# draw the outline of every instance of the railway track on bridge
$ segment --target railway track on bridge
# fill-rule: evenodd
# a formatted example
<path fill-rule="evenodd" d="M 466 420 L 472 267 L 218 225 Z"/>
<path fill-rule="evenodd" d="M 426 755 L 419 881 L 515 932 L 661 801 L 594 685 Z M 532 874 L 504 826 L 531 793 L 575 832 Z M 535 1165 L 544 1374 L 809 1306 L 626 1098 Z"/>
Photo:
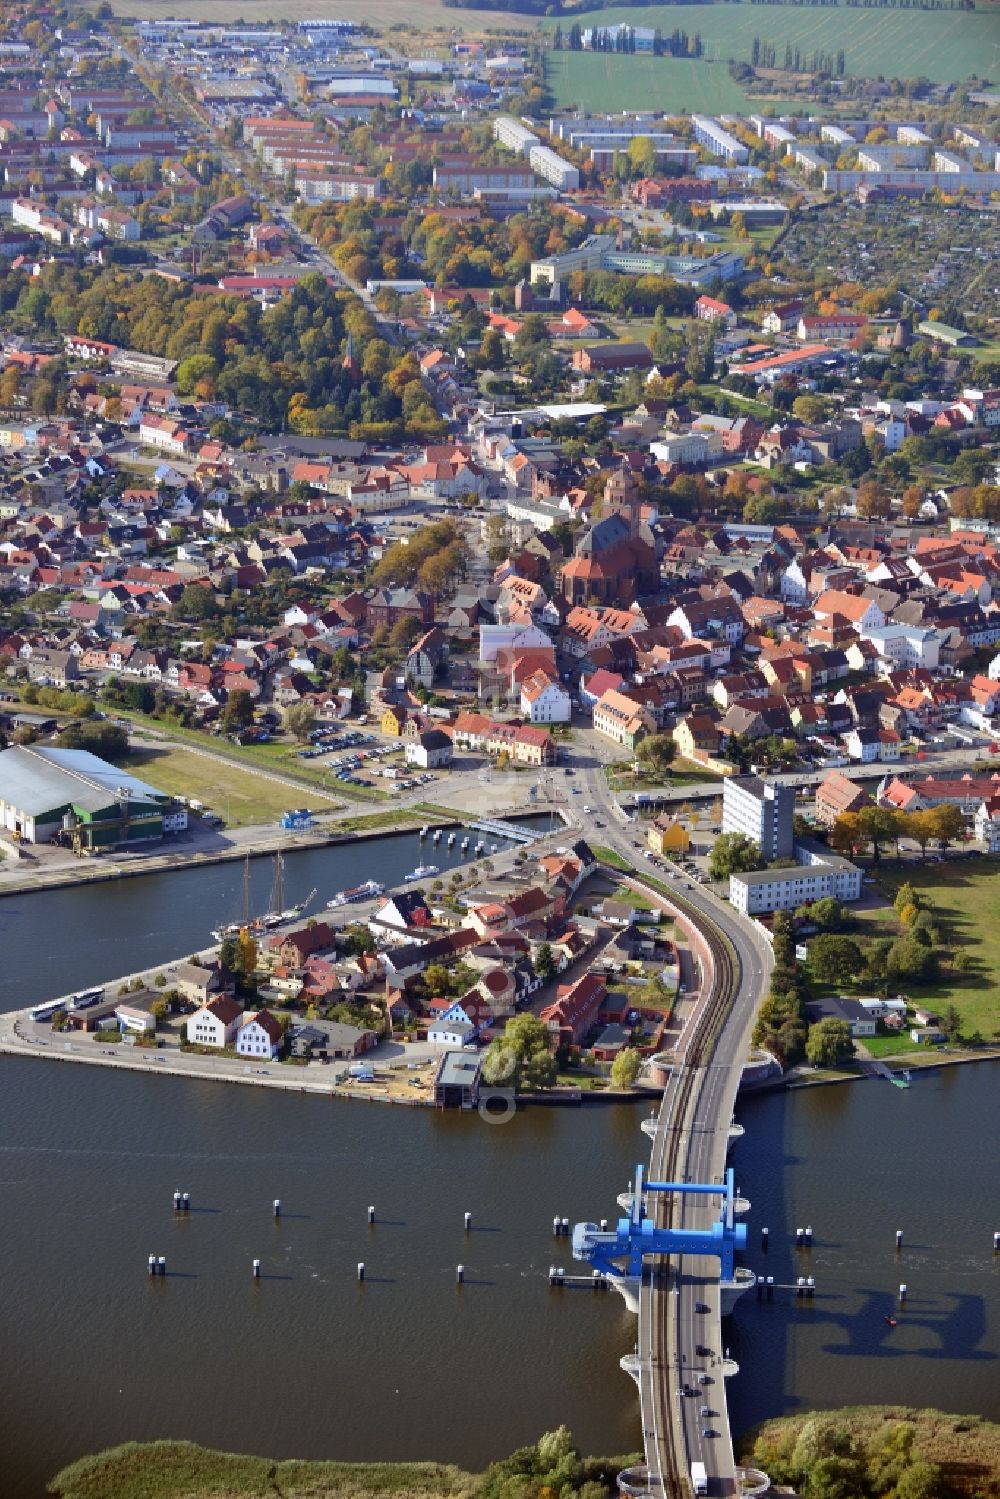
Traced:
<path fill-rule="evenodd" d="M 742 974 L 738 952 L 718 923 L 678 893 L 665 891 L 636 872 L 625 879 L 666 905 L 675 908 L 698 931 L 706 947 L 712 970 L 708 974 L 702 962 L 704 994 L 666 1090 L 651 1154 L 650 1177 L 661 1180 L 685 1179 L 692 1131 L 707 1067 L 711 1065 L 733 1004 L 739 993 Z M 652 1320 L 651 1353 L 656 1376 L 652 1431 L 647 1425 L 646 1440 L 650 1493 L 677 1497 L 690 1493 L 689 1458 L 682 1416 L 672 1409 L 670 1370 L 675 1367 L 678 1344 L 677 1301 L 666 1282 L 677 1265 L 670 1262 L 649 1272 Z M 680 1226 L 673 1220 L 684 1210 L 678 1197 L 655 1195 L 653 1209 L 657 1227 Z"/>

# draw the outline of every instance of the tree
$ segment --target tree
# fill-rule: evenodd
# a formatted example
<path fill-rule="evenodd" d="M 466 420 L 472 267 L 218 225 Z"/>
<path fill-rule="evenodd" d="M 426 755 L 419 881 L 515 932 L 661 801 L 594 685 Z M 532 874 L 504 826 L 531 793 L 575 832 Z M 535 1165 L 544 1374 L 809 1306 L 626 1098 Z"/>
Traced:
<path fill-rule="evenodd" d="M 392 650 L 401 654 L 408 653 L 411 647 L 424 631 L 424 627 L 418 619 L 411 615 L 405 615 L 398 619 L 392 626 L 389 633 L 388 644 Z"/>
<path fill-rule="evenodd" d="M 901 825 L 898 813 L 892 809 L 873 805 L 862 808 L 858 814 L 859 826 L 865 840 L 872 845 L 874 861 L 878 862 L 881 846 L 899 838 Z"/>
<path fill-rule="evenodd" d="M 551 947 L 548 943 L 542 943 L 539 948 L 534 961 L 534 970 L 536 975 L 545 981 L 551 978 L 555 972 L 555 963 Z"/>
<path fill-rule="evenodd" d="M 186 620 L 206 620 L 218 615 L 219 610 L 212 588 L 192 583 L 185 586 L 179 599 L 172 607 L 171 614 L 175 619 Z"/>
<path fill-rule="evenodd" d="M 834 897 L 826 897 L 815 902 L 808 909 L 808 916 L 820 927 L 821 931 L 833 933 L 839 930 L 843 924 L 845 916 L 844 906 Z"/>
<path fill-rule="evenodd" d="M 638 1076 L 641 1063 L 641 1059 L 638 1050 L 632 1047 L 627 1047 L 621 1051 L 613 1061 L 611 1069 L 611 1081 L 614 1087 L 624 1090 L 632 1087 Z"/>
<path fill-rule="evenodd" d="M 441 963 L 435 963 L 428 965 L 423 977 L 429 993 L 433 996 L 447 996 L 451 991 L 451 978 L 447 966 Z"/>
<path fill-rule="evenodd" d="M 933 978 L 938 966 L 936 954 L 914 937 L 906 936 L 894 942 L 887 953 L 885 970 L 887 979 L 895 981 L 926 982 Z"/>
<path fill-rule="evenodd" d="M 248 690 L 236 689 L 229 694 L 222 711 L 221 722 L 223 729 L 230 733 L 254 723 L 254 702 Z"/>
<path fill-rule="evenodd" d="M 832 1455 L 820 1458 L 807 1474 L 805 1484 L 799 1491 L 807 1499 L 861 1499 L 866 1492 L 863 1465 L 857 1458 Z"/>
<path fill-rule="evenodd" d="M 515 1081 L 518 1065 L 518 1058 L 514 1049 L 498 1039 L 491 1043 L 484 1054 L 482 1076 L 484 1082 L 490 1086 L 510 1085 Z"/>
<path fill-rule="evenodd" d="M 676 746 L 672 738 L 667 733 L 655 733 L 649 735 L 639 743 L 636 753 L 639 761 L 650 769 L 661 773 L 669 767 L 675 757 Z"/>
<path fill-rule="evenodd" d="M 947 1007 L 941 1020 L 942 1029 L 952 1042 L 959 1039 L 961 1032 L 962 1021 L 960 1013 L 954 1004 Z"/>
<path fill-rule="evenodd" d="M 849 1059 L 853 1054 L 854 1049 L 849 1022 L 833 1017 L 826 1017 L 809 1027 L 806 1045 L 806 1057 L 811 1064 L 822 1066 L 836 1066 Z"/>
<path fill-rule="evenodd" d="M 306 742 L 316 722 L 316 710 L 313 704 L 305 700 L 291 705 L 287 709 L 285 715 L 285 724 L 288 729 L 299 742 Z"/>
<path fill-rule="evenodd" d="M 841 813 L 836 819 L 829 835 L 829 845 L 834 851 L 847 855 L 857 852 L 867 842 L 861 826 L 859 813 Z"/>
<path fill-rule="evenodd" d="M 929 810 L 927 817 L 932 836 L 937 839 L 943 851 L 950 843 L 961 837 L 965 828 L 965 822 L 962 812 L 957 806 L 943 804 Z"/>
<path fill-rule="evenodd" d="M 539 1017 L 529 1013 L 521 1013 L 508 1020 L 502 1037 L 494 1044 L 510 1049 L 516 1058 L 518 1087 L 530 1089 L 544 1089 L 552 1086 L 556 1079 L 556 1063 L 550 1047 L 550 1037 L 547 1027 Z"/>
<path fill-rule="evenodd" d="M 917 1460 L 902 1472 L 896 1484 L 897 1499 L 941 1499 L 944 1489 L 942 1470 L 938 1465 L 922 1460 Z"/>
<path fill-rule="evenodd" d="M 721 834 L 714 842 L 710 856 L 709 869 L 712 879 L 721 880 L 733 873 L 743 873 L 756 871 L 765 867 L 759 844 L 743 833 Z"/>
<path fill-rule="evenodd" d="M 862 953 L 857 943 L 850 937 L 827 934 L 818 937 L 811 943 L 809 959 L 812 972 L 821 983 L 846 984 L 860 973 L 862 965 Z"/>
<path fill-rule="evenodd" d="M 864 519 L 887 519 L 890 513 L 890 496 L 884 486 L 874 481 L 867 480 L 858 487 L 856 506 L 857 514 Z"/>
<path fill-rule="evenodd" d="M 919 908 L 920 897 L 910 882 L 905 882 L 899 887 L 893 903 L 895 911 L 901 916 L 904 909 L 910 906 Z"/>

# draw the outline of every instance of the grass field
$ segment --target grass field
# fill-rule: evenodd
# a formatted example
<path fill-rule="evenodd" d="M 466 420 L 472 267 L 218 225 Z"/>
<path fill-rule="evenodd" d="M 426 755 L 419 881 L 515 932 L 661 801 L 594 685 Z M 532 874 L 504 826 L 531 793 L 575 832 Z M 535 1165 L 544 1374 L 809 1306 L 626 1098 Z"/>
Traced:
<path fill-rule="evenodd" d="M 616 112 L 639 108 L 670 113 L 688 111 L 696 113 L 744 112 L 751 108 L 750 101 L 729 74 L 726 63 L 597 53 L 560 51 L 546 54 L 546 80 L 557 107 Z M 617 22 L 627 14 L 617 10 L 601 13 Z M 684 6 L 685 24 L 689 10 L 701 7 Z M 726 5 L 725 10 L 730 13 L 735 7 Z M 654 25 L 652 19 L 639 24 Z"/>
<path fill-rule="evenodd" d="M 735 90 L 724 66 L 731 58 L 749 62 L 753 36 L 776 44 L 780 55 L 787 41 L 808 54 L 817 49 L 835 53 L 844 48 L 847 72 L 857 76 L 913 77 L 923 75 L 935 82 L 958 82 L 973 76 L 995 80 L 1000 74 L 1000 15 L 992 5 L 975 12 L 849 9 L 845 7 L 758 6 L 744 3 L 674 6 L 654 6 L 574 14 L 580 25 L 618 23 L 660 28 L 667 35 L 676 25 L 703 38 L 705 60 L 694 62 L 567 53 L 575 71 L 581 61 L 621 65 L 607 73 L 614 82 L 615 102 L 587 97 L 589 108 L 677 107 L 726 109 L 737 107 L 721 91 L 717 101 L 697 103 L 695 95 L 664 105 L 645 94 L 648 79 L 637 71 L 628 73 L 638 63 L 707 72 L 706 59 L 720 65 L 726 85 Z M 574 96 L 566 98 L 557 86 L 559 103 L 577 102 Z M 706 97 L 715 84 L 709 80 L 702 90 Z M 632 86 L 617 80 L 630 76 L 634 79 Z M 598 86 L 601 79 L 590 74 L 591 85 Z"/>
<path fill-rule="evenodd" d="M 978 1030 L 989 1041 L 1000 1029 L 1000 1000 L 997 981 L 1000 976 L 1000 885 L 995 864 L 990 859 L 964 859 L 905 871 L 885 871 L 878 875 L 879 886 L 891 902 L 904 879 L 912 884 L 941 918 L 946 945 L 952 939 L 956 950 L 968 954 L 973 966 L 964 974 L 947 970 L 937 985 L 913 986 L 913 999 L 938 1007 L 954 1004 L 962 1017 L 964 1036 Z M 860 936 L 898 936 L 899 926 L 892 909 L 856 912 Z"/>
<path fill-rule="evenodd" d="M 237 826 L 274 822 L 284 812 L 303 805 L 307 801 L 314 810 L 333 810 L 339 802 L 312 792 L 306 793 L 282 785 L 266 777 L 248 772 L 219 759 L 197 754 L 175 743 L 160 747 L 135 751 L 128 757 L 127 768 L 159 789 L 175 795 L 202 801 L 204 805 L 225 818 L 228 825 Z"/>

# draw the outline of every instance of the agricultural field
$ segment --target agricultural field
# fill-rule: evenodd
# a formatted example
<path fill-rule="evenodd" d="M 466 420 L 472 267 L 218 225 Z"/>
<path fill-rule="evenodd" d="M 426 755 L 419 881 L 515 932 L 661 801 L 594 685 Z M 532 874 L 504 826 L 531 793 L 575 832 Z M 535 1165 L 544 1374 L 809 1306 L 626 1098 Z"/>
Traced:
<path fill-rule="evenodd" d="M 704 60 L 691 63 L 694 73 L 706 72 L 706 60 L 724 65 L 730 58 L 749 62 L 753 36 L 776 44 L 780 55 L 786 42 L 808 54 L 817 49 L 829 52 L 845 51 L 847 73 L 861 77 L 927 77 L 933 82 L 959 82 L 973 76 L 993 80 L 1000 77 L 1000 17 L 991 5 L 975 12 L 849 9 L 845 7 L 764 6 L 745 4 L 689 4 L 680 13 L 675 6 L 626 7 L 572 15 L 583 29 L 592 24 L 626 24 L 659 28 L 666 36 L 680 23 L 689 35 L 700 34 L 704 45 Z M 591 108 L 662 107 L 657 100 L 645 97 L 636 72 L 631 87 L 623 84 L 611 102 L 589 97 L 585 102 Z M 728 95 L 714 96 L 714 69 L 700 101 L 694 97 L 675 107 L 722 110 L 738 107 Z M 617 59 L 628 64 L 662 61 L 628 56 Z"/>
<path fill-rule="evenodd" d="M 534 29 L 536 23 L 533 17 L 500 11 L 472 11 L 447 8 L 438 0 L 358 0 L 342 0 L 333 13 L 342 18 L 368 24 L 387 33 L 407 28 L 422 31 L 459 29 L 464 36 Z M 194 20 L 227 24 L 242 20 L 253 26 L 263 26 L 277 22 L 329 16 L 332 8 L 321 0 L 179 0 L 170 10 L 170 14 Z M 165 12 L 161 0 L 111 0 L 113 12 L 119 16 L 159 20 Z"/>
<path fill-rule="evenodd" d="M 742 89 L 731 77 L 725 62 L 602 53 L 559 51 L 545 54 L 546 82 L 557 107 L 593 111 L 616 112 L 640 108 L 669 113 L 688 111 L 694 113 L 744 112 L 754 107 Z M 616 22 L 628 13 L 617 10 L 602 13 Z M 704 7 L 684 6 L 685 20 L 690 10 Z M 726 5 L 725 10 L 730 13 L 735 7 Z M 768 8 L 768 16 L 777 8 Z M 651 20 L 639 24 L 656 24 Z"/>

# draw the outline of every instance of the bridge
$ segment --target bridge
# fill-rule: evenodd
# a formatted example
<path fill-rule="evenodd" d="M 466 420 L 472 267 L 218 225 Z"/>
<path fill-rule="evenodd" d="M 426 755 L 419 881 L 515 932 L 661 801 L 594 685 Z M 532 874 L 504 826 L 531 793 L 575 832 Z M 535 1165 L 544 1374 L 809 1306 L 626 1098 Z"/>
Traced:
<path fill-rule="evenodd" d="M 574 1229 L 574 1252 L 593 1263 L 639 1315 L 636 1351 L 621 1361 L 639 1388 L 646 1464 L 619 1476 L 622 1493 L 668 1499 L 692 1493 L 692 1464 L 704 1464 L 706 1491 L 713 1496 L 760 1494 L 769 1486 L 765 1475 L 735 1467 L 724 1380 L 739 1371 L 725 1356 L 722 1324 L 741 1294 L 756 1283 L 752 1272 L 735 1263 L 735 1253 L 745 1245 L 745 1227 L 733 1220 L 750 1205 L 739 1200 L 725 1162 L 731 1139 L 733 1110 L 757 1008 L 765 989 L 772 956 L 764 935 L 699 886 L 679 880 L 669 891 L 637 872 L 616 874 L 670 913 L 688 935 L 702 975 L 697 1007 L 676 1047 L 659 1113 L 643 1125 L 652 1140 L 649 1173 L 638 1172 L 632 1190 L 621 1198 L 630 1214 L 606 1234 L 585 1223 Z M 637 863 L 634 831 L 611 825 L 604 840 L 633 866 Z"/>

